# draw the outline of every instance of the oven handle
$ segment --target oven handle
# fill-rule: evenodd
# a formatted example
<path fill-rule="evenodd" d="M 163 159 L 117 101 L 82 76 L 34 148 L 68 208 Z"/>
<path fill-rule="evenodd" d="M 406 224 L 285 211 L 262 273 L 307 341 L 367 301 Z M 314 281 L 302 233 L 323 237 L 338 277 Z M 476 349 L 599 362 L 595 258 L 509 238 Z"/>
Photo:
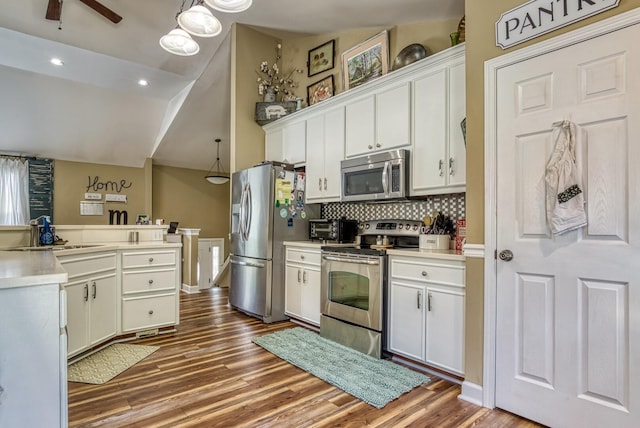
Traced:
<path fill-rule="evenodd" d="M 347 263 L 363 264 L 370 265 L 378 265 L 380 264 L 379 260 L 369 260 L 349 258 L 344 258 L 332 256 L 322 255 L 323 259 L 330 261 L 342 262 Z"/>

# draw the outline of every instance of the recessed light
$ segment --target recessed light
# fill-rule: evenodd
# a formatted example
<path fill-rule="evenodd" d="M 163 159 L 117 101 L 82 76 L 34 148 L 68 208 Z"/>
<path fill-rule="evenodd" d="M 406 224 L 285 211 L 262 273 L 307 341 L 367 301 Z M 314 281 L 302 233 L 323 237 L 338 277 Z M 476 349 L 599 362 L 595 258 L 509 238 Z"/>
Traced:
<path fill-rule="evenodd" d="M 61 59 L 57 58 L 51 58 L 50 62 L 54 65 L 58 66 L 62 66 L 64 63 Z"/>
<path fill-rule="evenodd" d="M 139 85 L 142 86 L 148 86 L 149 82 L 145 79 L 140 79 L 138 82 Z"/>

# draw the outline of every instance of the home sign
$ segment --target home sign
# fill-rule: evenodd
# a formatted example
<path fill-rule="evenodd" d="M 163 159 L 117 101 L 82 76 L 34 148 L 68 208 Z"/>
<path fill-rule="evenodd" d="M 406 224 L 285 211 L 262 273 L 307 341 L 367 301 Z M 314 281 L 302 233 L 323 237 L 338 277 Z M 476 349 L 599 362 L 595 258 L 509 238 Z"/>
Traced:
<path fill-rule="evenodd" d="M 504 49 L 581 20 L 617 6 L 620 0 L 532 0 L 502 14 L 500 18 L 496 23 L 496 44 Z"/>

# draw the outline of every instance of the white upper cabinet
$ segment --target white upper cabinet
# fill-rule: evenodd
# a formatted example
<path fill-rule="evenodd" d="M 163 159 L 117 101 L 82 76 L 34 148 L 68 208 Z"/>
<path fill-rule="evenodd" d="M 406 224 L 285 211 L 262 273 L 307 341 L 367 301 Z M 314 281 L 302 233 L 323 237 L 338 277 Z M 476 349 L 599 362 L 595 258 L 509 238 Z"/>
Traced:
<path fill-rule="evenodd" d="M 305 163 L 306 129 L 306 124 L 305 120 L 300 120 L 295 122 L 289 123 L 285 126 L 272 128 L 266 131 L 265 136 L 265 160 L 284 161 L 293 164 Z"/>
<path fill-rule="evenodd" d="M 362 155 L 372 152 L 383 151 L 410 145 L 410 82 L 406 81 L 399 84 L 394 84 L 380 88 L 374 94 L 346 103 L 346 157 L 350 157 Z"/>
<path fill-rule="evenodd" d="M 460 50 L 458 55 L 438 64 L 413 82 L 413 133 L 411 183 L 411 196 L 461 192 L 465 191 L 466 179 L 466 149 L 460 122 L 465 118 L 465 76 L 464 51 Z"/>
<path fill-rule="evenodd" d="M 410 185 L 410 196 L 465 192 L 466 149 L 461 124 L 466 115 L 465 100 L 465 49 L 463 44 L 448 49 L 330 98 L 310 107 L 265 125 L 265 160 L 285 161 L 296 164 L 305 164 L 307 175 L 307 202 L 330 202 L 339 200 L 340 186 L 340 160 L 401 148 L 411 150 Z"/>
<path fill-rule="evenodd" d="M 340 195 L 340 162 L 344 157 L 344 143 L 345 133 L 344 126 L 344 107 L 338 107 L 316 116 L 307 119 L 306 134 L 307 152 L 306 169 L 306 190 L 305 194 L 307 203 L 313 203 L 339 201 Z"/>

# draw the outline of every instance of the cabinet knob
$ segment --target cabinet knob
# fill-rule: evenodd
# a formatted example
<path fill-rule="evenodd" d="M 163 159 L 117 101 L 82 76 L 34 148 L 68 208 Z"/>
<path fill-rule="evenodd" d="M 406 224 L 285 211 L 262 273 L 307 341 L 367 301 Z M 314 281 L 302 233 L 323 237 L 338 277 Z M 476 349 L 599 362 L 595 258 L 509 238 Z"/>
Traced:
<path fill-rule="evenodd" d="M 373 146 L 372 145 L 368 145 L 368 149 L 371 150 L 373 149 Z"/>
<path fill-rule="evenodd" d="M 149 310 L 148 313 L 149 315 L 153 315 L 154 311 L 153 310 Z"/>
<path fill-rule="evenodd" d="M 378 148 L 382 147 L 383 146 L 379 143 L 377 143 L 376 146 Z"/>
<path fill-rule="evenodd" d="M 149 284 L 153 284 L 154 280 L 153 282 L 153 279 L 149 279 L 148 282 Z"/>
<path fill-rule="evenodd" d="M 422 271 L 421 274 L 424 278 L 425 277 L 429 274 L 425 271 Z"/>
<path fill-rule="evenodd" d="M 300 257 L 301 260 L 304 260 L 305 258 L 304 254 L 303 256 L 302 254 Z"/>
<path fill-rule="evenodd" d="M 153 262 L 154 258 L 153 260 L 153 257 L 151 257 L 148 259 L 150 263 Z"/>

